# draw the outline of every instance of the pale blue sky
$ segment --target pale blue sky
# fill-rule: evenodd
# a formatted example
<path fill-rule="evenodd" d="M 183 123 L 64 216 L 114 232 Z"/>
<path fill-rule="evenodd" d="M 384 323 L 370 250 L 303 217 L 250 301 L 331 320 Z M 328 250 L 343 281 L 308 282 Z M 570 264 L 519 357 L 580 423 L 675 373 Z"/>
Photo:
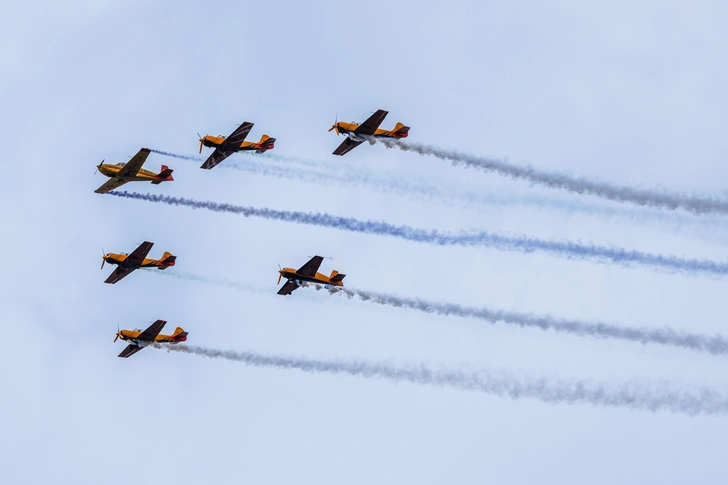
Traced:
<path fill-rule="evenodd" d="M 477 248 L 437 247 L 378 237 L 118 199 L 92 193 L 106 179 L 93 171 L 99 161 L 124 161 L 142 146 L 189 154 L 198 150 L 196 133 L 227 134 L 244 120 L 256 122 L 251 139 L 265 133 L 277 138 L 275 153 L 320 161 L 325 170 L 355 169 L 404 181 L 410 177 L 452 193 L 475 192 L 600 207 L 608 203 L 535 187 L 416 155 L 364 145 L 340 160 L 329 154 L 342 140 L 326 130 L 338 119 L 361 120 L 378 107 L 390 110 L 385 127 L 401 121 L 411 126 L 411 140 L 624 184 L 706 194 L 723 193 L 727 176 L 726 7 L 720 2 L 448 2 L 267 2 L 207 4 L 172 2 L 83 2 L 6 4 L 0 23 L 0 94 L 6 170 L 0 188 L 4 208 L 0 296 L 5 343 L 0 361 L 0 472 L 7 483 L 269 483 L 273 484 L 532 483 L 688 483 L 725 480 L 726 419 L 503 399 L 481 394 L 355 378 L 249 368 L 241 364 L 147 349 L 128 360 L 115 358 L 124 346 L 112 343 L 116 328 L 142 327 L 160 317 L 188 331 L 190 344 L 284 354 L 503 369 L 513 374 L 625 382 L 665 382 L 690 391 L 704 385 L 720 391 L 728 384 L 723 359 L 674 349 L 589 339 L 418 313 L 302 290 L 285 299 L 276 295 L 277 264 L 299 266 L 312 254 L 333 255 L 321 268 L 346 273 L 346 285 L 421 298 L 567 318 L 725 334 L 726 281 Z M 152 154 L 145 167 L 172 166 L 176 182 L 130 189 L 279 209 L 312 210 L 444 230 L 477 229 L 624 246 L 645 251 L 724 260 L 727 232 L 718 217 L 701 226 L 639 218 L 605 218 L 595 213 L 522 206 L 456 205 L 384 194 L 366 188 L 316 185 L 217 168 L 207 173 L 193 163 Z M 110 269 L 100 272 L 101 251 L 128 251 L 144 240 L 155 241 L 152 257 L 168 250 L 178 256 L 175 272 L 235 280 L 269 292 L 247 292 L 138 271 L 115 286 L 102 284 Z"/>

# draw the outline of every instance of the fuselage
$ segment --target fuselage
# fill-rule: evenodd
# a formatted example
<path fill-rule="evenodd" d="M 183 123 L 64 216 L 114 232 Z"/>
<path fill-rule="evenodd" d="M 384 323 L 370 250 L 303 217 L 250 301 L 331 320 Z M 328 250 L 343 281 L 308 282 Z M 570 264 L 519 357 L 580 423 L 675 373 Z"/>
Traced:
<path fill-rule="evenodd" d="M 248 151 L 265 149 L 269 149 L 273 148 L 273 143 L 268 143 L 268 146 L 264 147 L 264 143 L 257 142 L 243 141 L 239 147 L 229 147 L 225 145 L 226 138 L 221 136 L 212 136 L 208 135 L 200 139 L 203 146 L 210 148 L 224 147 L 226 149 L 238 151 Z"/>
<path fill-rule="evenodd" d="M 145 258 L 140 265 L 127 263 L 126 262 L 128 255 L 124 254 L 108 253 L 103 258 L 107 264 L 118 265 L 124 267 L 131 267 L 138 268 L 149 267 L 174 266 L 175 262 L 173 261 L 164 263 L 164 259 L 157 260 L 149 258 Z"/>
<path fill-rule="evenodd" d="M 123 340 L 132 342 L 142 347 L 147 346 L 155 342 L 172 343 L 176 344 L 177 343 L 186 341 L 188 333 L 183 331 L 182 332 L 171 335 L 158 334 L 153 341 L 149 340 L 138 340 L 138 338 L 142 332 L 141 330 L 121 330 L 117 333 L 117 337 Z"/>
<path fill-rule="evenodd" d="M 330 277 L 328 277 L 320 273 L 316 273 L 314 277 L 298 275 L 295 269 L 286 267 L 279 271 L 282 277 L 290 281 L 298 283 L 316 283 L 326 285 L 338 286 L 343 287 L 343 281 L 331 281 Z"/>
<path fill-rule="evenodd" d="M 118 177 L 118 174 L 125 164 L 124 162 L 116 164 L 100 164 L 98 167 L 99 172 L 108 177 L 119 178 L 117 179 L 128 181 L 146 181 L 157 180 L 160 174 L 141 168 L 136 175 Z"/>
<path fill-rule="evenodd" d="M 355 133 L 355 131 L 360 125 L 356 123 L 338 122 L 336 125 L 337 133 L 346 135 L 356 141 L 365 141 L 365 137 Z M 402 138 L 407 137 L 408 133 L 406 131 L 402 133 L 397 133 L 397 130 L 388 130 L 377 128 L 372 136 L 375 138 Z"/>

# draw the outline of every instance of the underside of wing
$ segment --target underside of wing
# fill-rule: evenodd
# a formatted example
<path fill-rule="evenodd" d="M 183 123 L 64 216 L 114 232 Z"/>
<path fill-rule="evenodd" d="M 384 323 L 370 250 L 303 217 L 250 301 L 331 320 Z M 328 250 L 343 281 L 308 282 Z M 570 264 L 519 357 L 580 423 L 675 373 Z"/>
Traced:
<path fill-rule="evenodd" d="M 205 169 L 212 169 L 228 157 L 234 153 L 234 151 L 224 151 L 219 149 L 215 149 L 215 150 L 208 158 L 203 164 L 200 168 Z"/>
<path fill-rule="evenodd" d="M 125 261 L 126 263 L 134 265 L 141 265 L 143 261 L 152 248 L 153 242 L 145 241 L 139 245 L 132 253 L 128 255 Z"/>
<path fill-rule="evenodd" d="M 166 320 L 158 320 L 153 323 L 138 336 L 136 340 L 143 341 L 153 341 L 159 334 L 163 328 L 166 323 Z"/>
<path fill-rule="evenodd" d="M 122 177 L 129 176 L 133 176 L 137 174 L 146 160 L 149 155 L 150 150 L 146 148 L 142 148 L 136 155 L 132 157 L 130 161 L 125 164 L 118 172 L 118 176 Z"/>
<path fill-rule="evenodd" d="M 225 140 L 224 144 L 229 146 L 229 148 L 238 148 L 246 138 L 249 133 L 254 125 L 253 123 L 249 122 L 244 122 L 227 138 Z"/>
<path fill-rule="evenodd" d="M 387 116 L 388 112 L 382 109 L 378 110 L 365 121 L 357 128 L 353 131 L 357 134 L 366 135 L 370 136 L 374 134 L 376 130 L 381 124 L 386 116 Z"/>
<path fill-rule="evenodd" d="M 95 190 L 95 193 L 104 194 L 119 187 L 123 185 L 128 182 L 116 178 L 112 178 Z"/>
<path fill-rule="evenodd" d="M 315 277 L 316 274 L 324 258 L 320 256 L 314 256 L 314 257 L 297 270 L 297 274 L 302 276 L 311 277 Z"/>
<path fill-rule="evenodd" d="M 362 143 L 361 141 L 354 141 L 347 137 L 332 154 L 342 156 L 344 155 Z"/>
<path fill-rule="evenodd" d="M 105 281 L 105 283 L 114 284 L 122 279 L 135 270 L 134 268 L 124 267 L 117 267 L 109 276 Z"/>
<path fill-rule="evenodd" d="M 143 347 L 141 347 L 135 344 L 129 344 L 118 356 L 118 357 L 123 358 L 127 358 L 141 350 L 142 350 Z"/>
<path fill-rule="evenodd" d="M 297 284 L 290 281 L 287 281 L 279 290 L 277 293 L 279 295 L 289 295 L 295 290 L 299 287 Z"/>

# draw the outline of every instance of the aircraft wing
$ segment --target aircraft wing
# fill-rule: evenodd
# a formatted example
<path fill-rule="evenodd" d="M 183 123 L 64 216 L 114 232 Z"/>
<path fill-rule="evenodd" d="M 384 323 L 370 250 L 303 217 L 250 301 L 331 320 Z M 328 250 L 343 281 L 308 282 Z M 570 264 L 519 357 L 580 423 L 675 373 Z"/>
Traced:
<path fill-rule="evenodd" d="M 324 258 L 320 256 L 314 256 L 314 257 L 297 270 L 297 274 L 303 276 L 311 277 L 315 277 L 316 273 L 318 270 Z"/>
<path fill-rule="evenodd" d="M 127 358 L 141 350 L 142 350 L 143 347 L 141 347 L 135 344 L 129 344 L 118 356 L 118 357 L 123 358 Z"/>
<path fill-rule="evenodd" d="M 287 281 L 279 290 L 277 293 L 279 295 L 289 295 L 295 290 L 299 287 L 297 284 L 291 281 Z"/>
<path fill-rule="evenodd" d="M 133 176 L 137 174 L 146 160 L 150 152 L 150 150 L 146 148 L 142 148 L 136 155 L 131 158 L 131 160 L 124 165 L 117 174 L 118 177 Z"/>
<path fill-rule="evenodd" d="M 104 194 L 121 186 L 127 183 L 127 182 L 116 178 L 112 178 L 95 190 L 95 193 Z"/>
<path fill-rule="evenodd" d="M 388 111 L 382 110 L 378 110 L 354 130 L 354 133 L 364 135 L 368 135 L 370 136 L 374 134 L 376 130 L 381 124 L 388 113 Z"/>
<path fill-rule="evenodd" d="M 361 144 L 361 141 L 355 141 L 347 137 L 337 148 L 333 153 L 334 155 L 338 155 L 342 156 Z"/>
<path fill-rule="evenodd" d="M 139 335 L 136 339 L 140 341 L 148 341 L 153 342 L 154 340 L 159 334 L 166 323 L 166 320 L 158 320 L 153 323 Z"/>
<path fill-rule="evenodd" d="M 146 241 L 141 244 L 130 254 L 129 254 L 125 260 L 125 263 L 136 265 L 141 265 L 153 246 L 153 242 Z"/>
<path fill-rule="evenodd" d="M 105 283 L 114 284 L 122 279 L 135 270 L 135 268 L 123 267 L 117 267 L 109 276 L 105 281 Z"/>
<path fill-rule="evenodd" d="M 228 157 L 232 155 L 236 151 L 224 151 L 217 148 L 214 151 L 203 164 L 200 168 L 205 169 L 212 169 Z"/>
<path fill-rule="evenodd" d="M 225 140 L 224 144 L 229 146 L 229 148 L 233 148 L 235 149 L 239 148 L 242 143 L 245 139 L 251 130 L 255 123 L 248 122 L 244 122 Z"/>

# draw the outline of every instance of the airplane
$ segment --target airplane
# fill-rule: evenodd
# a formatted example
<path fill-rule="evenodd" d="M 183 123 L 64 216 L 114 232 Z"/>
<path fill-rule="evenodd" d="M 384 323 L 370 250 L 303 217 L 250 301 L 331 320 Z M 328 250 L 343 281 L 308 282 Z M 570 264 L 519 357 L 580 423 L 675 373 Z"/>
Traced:
<path fill-rule="evenodd" d="M 151 151 L 146 148 L 142 148 L 129 162 L 125 163 L 121 162 L 116 164 L 104 164 L 103 161 L 97 166 L 99 172 L 111 179 L 94 191 L 96 193 L 103 194 L 115 189 L 131 181 L 151 181 L 152 184 L 159 184 L 165 181 L 173 181 L 172 172 L 174 171 L 163 164 L 159 174 L 141 168 Z"/>
<path fill-rule="evenodd" d="M 123 358 L 127 358 L 149 345 L 159 342 L 175 344 L 186 341 L 188 332 L 184 331 L 181 327 L 177 327 L 175 331 L 172 335 L 159 334 L 166 323 L 166 320 L 157 320 L 142 332 L 140 329 L 130 330 L 118 330 L 114 342 L 121 338 L 122 340 L 132 342 L 117 356 Z"/>
<path fill-rule="evenodd" d="M 367 136 L 378 138 L 391 138 L 398 139 L 407 137 L 410 128 L 399 121 L 392 130 L 386 130 L 378 128 L 388 113 L 386 110 L 378 110 L 364 122 L 360 124 L 354 122 L 350 123 L 336 121 L 335 123 L 328 131 L 335 130 L 337 135 L 343 134 L 348 136 L 333 153 L 335 155 L 344 155 L 365 141 Z"/>
<path fill-rule="evenodd" d="M 105 283 L 114 284 L 135 270 L 141 268 L 157 267 L 160 270 L 165 270 L 168 266 L 175 266 L 176 256 L 166 251 L 161 258 L 157 260 L 146 258 L 153 245 L 152 242 L 145 241 L 130 254 L 122 253 L 118 254 L 110 253 L 104 255 L 101 267 L 102 270 L 106 262 L 117 265 L 117 267 L 105 281 Z"/>
<path fill-rule="evenodd" d="M 307 263 L 297 270 L 287 267 L 279 270 L 278 285 L 284 276 L 287 281 L 276 294 L 283 295 L 289 295 L 300 286 L 306 285 L 308 283 L 315 283 L 322 284 L 327 289 L 333 286 L 343 287 L 343 280 L 346 275 L 340 274 L 334 269 L 329 277 L 317 272 L 324 258 L 321 256 L 313 256 Z"/>
<path fill-rule="evenodd" d="M 232 154 L 239 151 L 250 151 L 254 150 L 258 153 L 262 153 L 266 151 L 274 148 L 275 139 L 263 134 L 259 142 L 250 142 L 244 141 L 254 124 L 250 122 L 243 122 L 227 139 L 221 135 L 217 137 L 208 135 L 204 137 L 200 137 L 200 154 L 203 147 L 215 147 L 215 151 L 208 158 L 200 168 L 205 169 L 212 169 Z"/>

